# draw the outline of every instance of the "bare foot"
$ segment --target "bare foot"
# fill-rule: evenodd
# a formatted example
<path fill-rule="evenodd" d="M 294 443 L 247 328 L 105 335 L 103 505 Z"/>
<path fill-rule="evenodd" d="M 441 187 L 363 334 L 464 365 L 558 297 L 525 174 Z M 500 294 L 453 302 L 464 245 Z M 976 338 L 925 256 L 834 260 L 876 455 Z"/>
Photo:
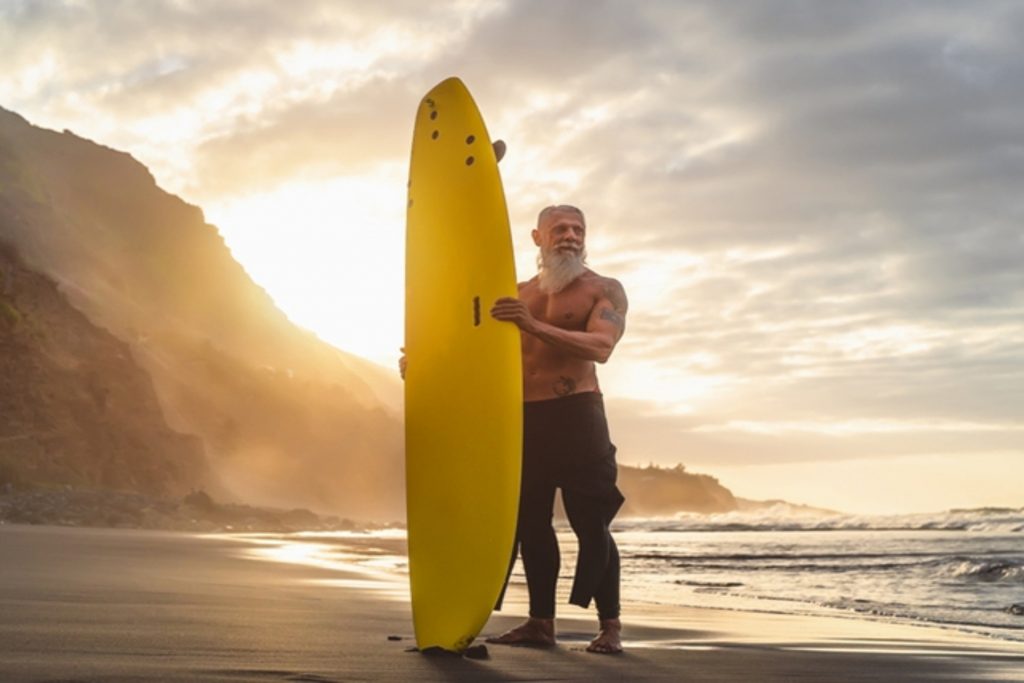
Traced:
<path fill-rule="evenodd" d="M 485 642 L 493 644 L 520 645 L 527 645 L 548 647 L 556 645 L 554 619 L 542 619 L 530 617 L 526 622 L 500 635 L 486 638 Z"/>
<path fill-rule="evenodd" d="M 613 619 L 601 620 L 599 632 L 597 636 L 590 644 L 587 648 L 587 652 L 602 654 L 617 654 L 622 653 L 621 632 L 622 628 L 620 619 Z"/>

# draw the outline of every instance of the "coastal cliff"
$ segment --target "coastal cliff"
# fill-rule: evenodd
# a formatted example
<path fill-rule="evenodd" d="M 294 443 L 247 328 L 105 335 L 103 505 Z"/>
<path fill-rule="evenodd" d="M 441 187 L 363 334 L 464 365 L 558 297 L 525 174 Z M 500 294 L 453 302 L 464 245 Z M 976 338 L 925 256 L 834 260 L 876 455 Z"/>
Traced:
<path fill-rule="evenodd" d="M 44 338 L 64 338 L 88 324 L 106 334 L 103 360 L 84 347 L 77 362 L 84 376 L 71 381 L 40 365 L 53 349 L 42 344 L 37 350 L 9 324 L 1 331 L 5 347 L 21 349 L 4 355 L 7 402 L 21 407 L 5 416 L 0 436 L 8 471 L 23 484 L 79 482 L 70 467 L 31 468 L 27 453 L 43 452 L 53 442 L 74 442 L 80 438 L 72 424 L 87 424 L 111 443 L 122 443 L 125 455 L 112 462 L 110 453 L 98 447 L 77 449 L 73 459 L 87 472 L 100 471 L 120 484 L 149 481 L 141 471 L 153 465 L 145 457 L 127 458 L 128 444 L 138 441 L 137 451 L 166 450 L 152 434 L 131 440 L 119 422 L 81 411 L 77 423 L 56 416 L 72 395 L 109 392 L 106 405 L 111 412 L 128 385 L 151 382 L 150 396 L 130 395 L 153 415 L 162 414 L 167 443 L 187 443 L 190 455 L 171 458 L 179 470 L 165 482 L 173 491 L 195 481 L 221 499 L 285 506 L 301 505 L 333 513 L 384 518 L 399 517 L 403 508 L 401 427 L 397 410 L 380 391 L 384 369 L 336 349 L 291 322 L 232 256 L 215 227 L 206 223 L 201 210 L 160 189 L 147 169 L 130 156 L 73 135 L 36 128 L 14 113 L 0 109 L 0 235 L 19 283 L 29 282 L 35 272 L 51 283 L 31 285 L 40 297 L 45 288 L 52 315 L 27 317 Z M 23 422 L 30 412 L 39 423 L 29 436 Z M 23 311 L 8 301 L 7 318 L 23 317 Z M 39 397 L 38 386 L 47 386 L 55 398 Z M 126 359 L 115 369 L 110 360 L 118 352 Z"/>
<path fill-rule="evenodd" d="M 175 495 L 198 483 L 204 475 L 201 439 L 174 431 L 167 426 L 149 375 L 136 363 L 128 345 L 94 324 L 68 303 L 52 280 L 27 268 L 10 245 L 0 242 L 0 483 L 18 487 L 36 482 L 135 491 L 152 495 Z"/>
<path fill-rule="evenodd" d="M 626 499 L 620 513 L 625 516 L 652 517 L 665 516 L 680 512 L 715 513 L 735 511 L 740 507 L 732 492 L 712 476 L 686 472 L 682 464 L 673 468 L 620 466 L 618 484 Z"/>

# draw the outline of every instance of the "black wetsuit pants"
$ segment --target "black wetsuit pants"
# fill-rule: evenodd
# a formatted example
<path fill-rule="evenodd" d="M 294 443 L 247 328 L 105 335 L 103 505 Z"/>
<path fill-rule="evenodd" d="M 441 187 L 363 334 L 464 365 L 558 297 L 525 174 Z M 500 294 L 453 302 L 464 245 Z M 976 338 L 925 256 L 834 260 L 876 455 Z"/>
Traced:
<path fill-rule="evenodd" d="M 560 565 L 559 547 L 552 523 L 555 490 L 560 487 L 567 517 L 578 539 L 579 553 L 569 603 L 587 608 L 594 599 L 600 619 L 618 618 L 620 610 L 620 564 L 618 551 L 608 526 L 625 500 L 616 486 L 615 446 L 610 442 L 602 398 L 599 393 L 587 392 L 562 398 L 524 403 L 524 456 L 517 538 L 526 573 L 530 602 L 530 617 L 554 618 L 556 586 Z"/>

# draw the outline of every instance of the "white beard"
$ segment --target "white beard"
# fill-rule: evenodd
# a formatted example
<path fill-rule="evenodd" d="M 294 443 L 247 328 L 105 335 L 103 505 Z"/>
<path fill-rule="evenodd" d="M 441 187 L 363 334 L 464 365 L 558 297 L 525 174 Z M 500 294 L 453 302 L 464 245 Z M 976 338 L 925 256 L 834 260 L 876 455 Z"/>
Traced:
<path fill-rule="evenodd" d="M 547 294 L 554 294 L 559 292 L 569 285 L 585 271 L 586 254 L 585 250 L 578 254 L 570 252 L 563 252 L 556 249 L 548 251 L 542 249 L 537 258 L 539 272 L 538 278 L 541 291 Z"/>

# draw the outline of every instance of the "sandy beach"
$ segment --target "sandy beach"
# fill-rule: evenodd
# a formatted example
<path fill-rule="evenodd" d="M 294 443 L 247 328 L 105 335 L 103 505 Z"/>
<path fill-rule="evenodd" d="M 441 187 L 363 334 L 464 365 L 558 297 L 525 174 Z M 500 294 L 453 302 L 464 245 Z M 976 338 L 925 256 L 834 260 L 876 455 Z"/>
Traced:
<path fill-rule="evenodd" d="M 414 646 L 409 609 L 400 584 L 335 565 L 318 565 L 302 560 L 277 562 L 258 558 L 252 539 L 167 532 L 0 525 L 0 681 L 509 681 L 513 680 L 646 681 L 1018 681 L 1024 679 L 1024 654 L 1018 645 L 941 629 L 840 618 L 795 616 L 625 604 L 627 653 L 616 657 L 592 655 L 583 650 L 593 631 L 593 621 L 569 615 L 559 620 L 561 646 L 546 650 L 490 646 L 488 659 L 434 658 L 407 651 Z M 516 587 L 506 613 L 493 616 L 483 634 L 496 633 L 516 623 L 524 613 L 522 589 Z"/>

